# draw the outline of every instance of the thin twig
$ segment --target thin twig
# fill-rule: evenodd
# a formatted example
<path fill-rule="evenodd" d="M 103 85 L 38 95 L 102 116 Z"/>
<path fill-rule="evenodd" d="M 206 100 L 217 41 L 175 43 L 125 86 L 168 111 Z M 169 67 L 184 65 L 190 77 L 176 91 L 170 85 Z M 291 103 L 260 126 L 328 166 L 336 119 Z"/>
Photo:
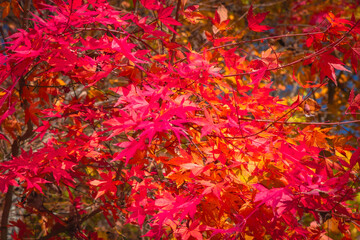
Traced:
<path fill-rule="evenodd" d="M 178 21 L 179 15 L 179 11 L 181 6 L 181 2 L 183 1 L 179 0 L 178 1 L 176 10 L 175 19 L 177 21 Z M 173 32 L 173 34 L 171 42 L 175 42 L 176 34 L 177 33 L 175 33 L 177 29 L 177 25 L 173 25 L 175 26 L 173 28 L 175 32 Z"/>
<path fill-rule="evenodd" d="M 181 2 L 183 1 L 179 0 L 178 0 L 176 9 L 175 20 L 178 21 L 179 15 L 179 11 L 181 6 Z M 174 28 L 173 36 L 172 37 L 171 42 L 175 42 L 176 38 L 177 25 L 175 25 Z M 172 50 L 170 50 L 170 57 L 171 57 L 170 61 L 171 65 L 173 64 L 175 55 L 174 56 L 174 51 Z"/>
<path fill-rule="evenodd" d="M 339 122 L 296 122 L 280 121 L 268 120 L 258 119 L 254 119 L 240 118 L 240 120 L 245 121 L 246 121 L 265 122 L 277 124 L 277 123 L 282 124 L 293 125 L 291 124 L 300 125 L 326 125 L 330 126 L 337 125 L 343 125 L 355 123 L 360 123 L 360 120 L 345 121 Z"/>
<path fill-rule="evenodd" d="M 3 30 L 3 26 L 1 23 L 0 28 L 0 33 L 5 44 L 7 42 L 5 34 Z"/>
<path fill-rule="evenodd" d="M 234 43 L 230 43 L 221 45 L 220 46 L 212 47 L 206 50 L 207 51 L 213 50 L 221 48 L 235 46 L 246 43 L 250 43 L 262 41 L 269 40 L 277 39 L 282 38 L 289 37 L 302 36 L 306 36 L 320 34 L 327 32 L 325 31 L 319 31 L 321 32 L 306 33 L 290 34 L 286 34 L 274 36 L 261 38 L 250 40 L 246 40 Z"/>

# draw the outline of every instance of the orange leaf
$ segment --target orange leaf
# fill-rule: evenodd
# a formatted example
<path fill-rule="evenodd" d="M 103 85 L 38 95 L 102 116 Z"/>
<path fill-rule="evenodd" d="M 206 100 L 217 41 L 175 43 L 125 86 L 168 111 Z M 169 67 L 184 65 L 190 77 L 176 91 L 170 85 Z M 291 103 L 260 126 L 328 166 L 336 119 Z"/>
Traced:
<path fill-rule="evenodd" d="M 182 185 L 185 181 L 191 181 L 192 179 L 190 177 L 190 172 L 176 172 L 167 177 L 168 178 L 175 181 L 177 186 L 178 187 Z"/>
<path fill-rule="evenodd" d="M 303 111 L 306 117 L 312 116 L 321 109 L 321 106 L 314 100 L 310 98 L 308 98 L 308 99 L 300 104 L 299 107 L 302 108 Z"/>
<path fill-rule="evenodd" d="M 2 16 L 3 19 L 8 16 L 8 15 L 10 11 L 10 2 L 3 2 L 0 6 L 4 7 L 3 11 Z"/>
<path fill-rule="evenodd" d="M 17 0 L 13 0 L 11 1 L 11 5 L 14 15 L 18 18 L 20 18 L 20 11 L 23 11 Z"/>

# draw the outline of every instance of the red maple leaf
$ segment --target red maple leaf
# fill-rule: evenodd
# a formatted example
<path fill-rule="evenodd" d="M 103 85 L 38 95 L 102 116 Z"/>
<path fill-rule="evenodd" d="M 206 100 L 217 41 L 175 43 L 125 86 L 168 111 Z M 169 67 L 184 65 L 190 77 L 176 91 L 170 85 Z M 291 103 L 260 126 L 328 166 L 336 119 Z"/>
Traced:
<path fill-rule="evenodd" d="M 355 152 L 352 155 L 350 159 L 350 163 L 351 167 L 355 166 L 356 163 L 359 163 L 360 166 L 360 147 L 358 148 L 357 148 Z"/>
<path fill-rule="evenodd" d="M 113 41 L 111 45 L 112 49 L 113 49 L 120 52 L 127 58 L 134 63 L 146 63 L 146 61 L 144 61 L 136 57 L 136 52 L 132 52 L 131 49 L 132 49 L 137 45 L 130 43 L 128 43 L 127 40 L 130 37 L 128 36 L 127 37 L 120 39 L 118 39 L 115 37 L 114 36 Z"/>
<path fill-rule="evenodd" d="M 41 141 L 43 138 L 50 126 L 50 123 L 47 121 L 42 121 L 43 125 L 39 127 L 35 130 L 35 132 L 39 132 L 39 135 L 38 135 L 32 140 L 33 142 L 36 138 L 40 137 Z"/>
<path fill-rule="evenodd" d="M 260 25 L 261 22 L 263 22 L 268 12 L 256 14 L 255 16 L 253 13 L 253 8 L 251 4 L 247 17 L 248 25 L 251 30 L 257 32 L 261 32 L 266 31 L 271 29 L 273 28 L 265 25 Z"/>
<path fill-rule="evenodd" d="M 141 4 L 146 8 L 152 10 L 157 10 L 161 8 L 161 5 L 159 1 L 153 0 L 140 0 Z M 135 7 L 135 4 L 134 5 Z"/>
<path fill-rule="evenodd" d="M 25 122 L 28 122 L 30 118 L 30 120 L 36 125 L 39 126 L 39 119 L 36 114 L 41 114 L 41 113 L 40 109 L 36 108 L 40 103 L 40 101 L 33 103 L 30 104 L 30 107 L 25 110 Z"/>
<path fill-rule="evenodd" d="M 99 190 L 95 198 L 96 199 L 108 192 L 115 194 L 117 190 L 117 185 L 121 184 L 121 181 L 116 180 L 112 180 L 114 179 L 114 173 L 112 172 L 108 172 L 110 173 L 100 173 L 100 177 L 101 176 L 103 180 L 93 180 L 88 183 L 93 186 L 98 186 L 99 188 Z"/>
<path fill-rule="evenodd" d="M 355 97 L 354 90 L 353 88 L 350 93 L 349 100 L 349 105 L 350 105 L 346 111 L 346 114 L 350 113 L 349 112 L 356 118 L 357 111 L 360 110 L 360 94 L 357 94 Z"/>
<path fill-rule="evenodd" d="M 329 54 L 331 53 L 327 53 L 322 55 L 320 60 L 319 63 L 319 69 L 321 69 L 320 74 L 320 78 L 323 79 L 324 79 L 325 76 L 329 77 L 337 86 L 335 71 L 335 69 L 344 71 L 351 72 L 343 66 L 345 64 L 342 62 L 337 58 L 331 55 Z"/>
<path fill-rule="evenodd" d="M 169 7 L 161 9 L 158 12 L 159 19 L 164 25 L 168 27 L 168 29 L 172 31 L 173 33 L 177 33 L 176 32 L 170 25 L 174 25 L 178 26 L 182 25 L 182 24 L 178 22 L 178 21 L 171 17 L 172 12 L 174 8 L 175 7 Z"/>

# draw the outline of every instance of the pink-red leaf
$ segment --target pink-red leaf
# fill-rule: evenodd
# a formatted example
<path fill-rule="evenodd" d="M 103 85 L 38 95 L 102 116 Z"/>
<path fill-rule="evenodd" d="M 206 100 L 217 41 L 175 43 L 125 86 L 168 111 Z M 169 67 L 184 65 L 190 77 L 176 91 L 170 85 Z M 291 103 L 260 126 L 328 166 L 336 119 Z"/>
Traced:
<path fill-rule="evenodd" d="M 254 15 L 252 6 L 251 4 L 247 17 L 248 25 L 251 30 L 257 32 L 261 32 L 266 31 L 271 29 L 273 28 L 265 25 L 260 25 L 261 21 L 262 23 L 268 13 L 269 12 L 261 13 Z"/>
<path fill-rule="evenodd" d="M 356 163 L 358 163 L 360 167 L 360 147 L 356 149 L 356 150 L 352 155 L 350 159 L 350 166 L 352 169 L 353 165 L 354 167 Z"/>

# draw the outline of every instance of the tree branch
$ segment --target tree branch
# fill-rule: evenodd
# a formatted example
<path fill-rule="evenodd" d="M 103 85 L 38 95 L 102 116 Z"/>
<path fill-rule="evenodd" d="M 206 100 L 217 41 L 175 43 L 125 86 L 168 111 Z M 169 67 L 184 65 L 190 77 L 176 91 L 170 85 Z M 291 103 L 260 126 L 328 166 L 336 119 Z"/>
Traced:
<path fill-rule="evenodd" d="M 5 197 L 4 202 L 3 212 L 1 218 L 1 240 L 7 240 L 8 230 L 8 222 L 11 206 L 12 205 L 13 187 L 12 185 L 8 185 L 8 190 Z M 30 119 L 27 123 L 27 129 L 25 133 L 21 136 L 18 136 L 14 141 L 12 145 L 11 150 L 12 156 L 16 157 L 19 155 L 21 142 L 24 141 L 32 136 L 33 132 L 33 125 Z M 24 111 L 29 107 L 29 103 L 25 100 L 24 101 L 23 107 Z M 20 79 L 19 84 L 20 86 L 21 81 L 24 81 L 24 79 Z"/>
<path fill-rule="evenodd" d="M 339 122 L 296 122 L 278 121 L 270 120 L 254 119 L 240 118 L 240 120 L 245 121 L 265 122 L 276 124 L 277 123 L 281 124 L 285 124 L 289 125 L 293 124 L 298 125 L 296 124 L 305 125 L 323 125 L 327 126 L 338 125 L 343 125 L 355 123 L 360 123 L 360 120 L 347 121 Z"/>
<path fill-rule="evenodd" d="M 359 19 L 354 26 L 340 38 L 336 41 L 324 47 L 317 51 L 312 54 L 305 56 L 304 57 L 284 65 L 271 68 L 270 68 L 265 71 L 270 71 L 277 70 L 291 66 L 304 61 L 312 58 L 322 54 L 334 47 L 335 47 L 341 43 L 353 29 L 357 26 L 360 21 Z M 235 74 L 223 75 L 223 77 L 231 77 L 235 76 L 248 75 L 254 73 L 256 73 L 258 70 L 255 71 L 242 73 Z"/>
<path fill-rule="evenodd" d="M 87 215 L 83 217 L 79 220 L 77 221 L 73 221 L 77 219 L 68 220 L 66 223 L 66 225 L 62 225 L 61 223 L 56 223 L 52 228 L 52 232 L 47 235 L 40 238 L 38 239 L 41 240 L 45 240 L 50 239 L 53 237 L 57 236 L 61 233 L 67 232 L 72 230 L 75 226 L 81 224 L 88 219 L 94 216 L 98 213 L 102 211 L 101 210 L 100 208 L 97 208 Z"/>

